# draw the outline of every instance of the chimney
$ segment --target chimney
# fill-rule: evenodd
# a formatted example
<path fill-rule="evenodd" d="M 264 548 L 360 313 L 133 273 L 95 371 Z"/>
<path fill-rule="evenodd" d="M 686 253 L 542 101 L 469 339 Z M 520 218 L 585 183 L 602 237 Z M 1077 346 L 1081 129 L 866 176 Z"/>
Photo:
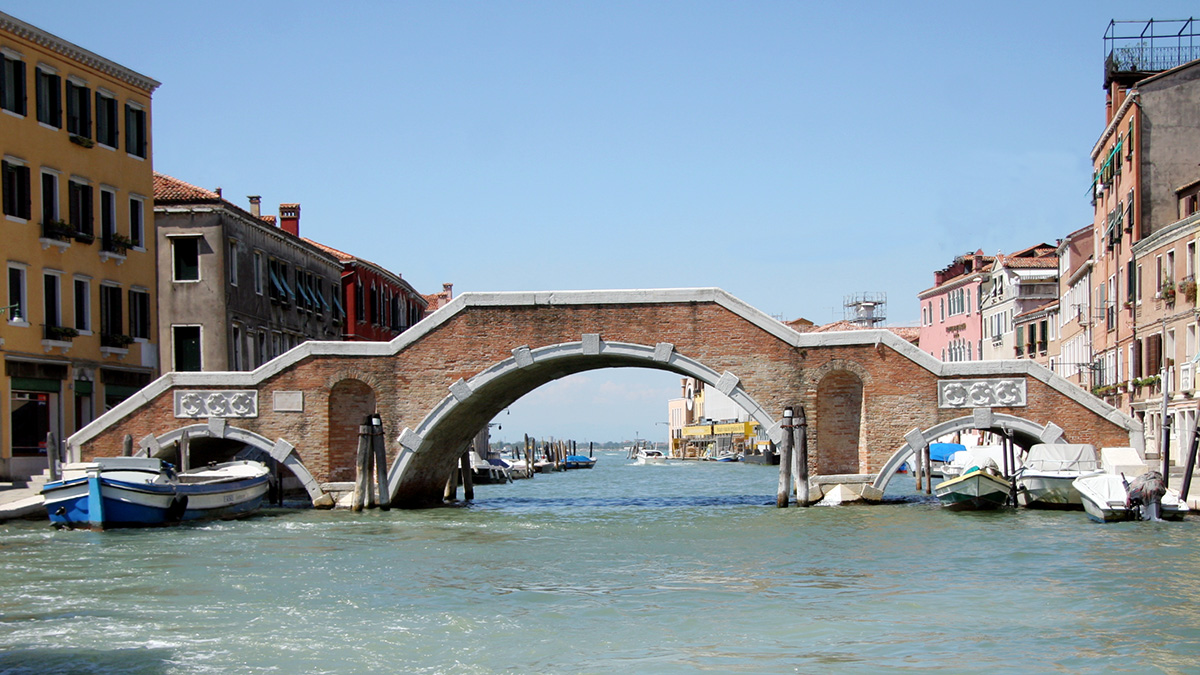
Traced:
<path fill-rule="evenodd" d="M 218 198 L 222 198 L 222 188 L 220 187 L 215 188 L 215 192 Z"/>
<path fill-rule="evenodd" d="M 256 195 L 248 196 L 251 215 L 258 219 L 261 215 L 260 209 L 261 207 L 261 196 Z"/>
<path fill-rule="evenodd" d="M 452 299 L 452 293 L 453 283 L 443 283 L 443 291 L 445 294 L 447 299 Z"/>
<path fill-rule="evenodd" d="M 290 204 L 280 204 L 279 211 L 280 227 L 285 231 L 298 237 L 299 233 L 300 204 L 296 203 Z"/>

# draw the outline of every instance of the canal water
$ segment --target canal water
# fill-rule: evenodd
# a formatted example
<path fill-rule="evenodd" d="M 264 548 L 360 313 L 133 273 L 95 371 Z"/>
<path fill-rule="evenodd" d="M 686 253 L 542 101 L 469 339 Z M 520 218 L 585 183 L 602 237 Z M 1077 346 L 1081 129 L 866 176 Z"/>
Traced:
<path fill-rule="evenodd" d="M 620 453 L 602 453 L 596 469 L 547 475 L 507 485 L 479 486 L 470 508 L 362 513 L 277 509 L 244 521 L 139 531 L 59 532 L 36 522 L 0 524 L 0 673 L 744 673 L 1019 673 L 1070 672 L 1194 673 L 1200 668 L 1199 521 L 1094 525 L 1080 512 L 951 513 L 913 492 L 911 478 L 894 479 L 888 505 L 775 509 L 776 467 L 710 463 L 635 466 Z"/>

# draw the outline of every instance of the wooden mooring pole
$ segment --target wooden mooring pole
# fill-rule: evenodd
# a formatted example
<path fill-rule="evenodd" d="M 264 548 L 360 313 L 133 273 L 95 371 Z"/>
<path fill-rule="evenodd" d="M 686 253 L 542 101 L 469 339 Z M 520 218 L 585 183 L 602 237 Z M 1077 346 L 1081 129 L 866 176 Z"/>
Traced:
<path fill-rule="evenodd" d="M 179 453 L 180 471 L 185 472 L 191 469 L 190 440 L 188 432 L 186 430 L 182 432 L 178 447 Z"/>
<path fill-rule="evenodd" d="M 373 460 L 377 482 L 380 508 L 385 511 L 390 510 L 390 494 L 388 488 L 386 450 L 381 417 L 378 413 L 371 415 L 372 425 L 372 432 L 371 436 L 373 453 Z"/>
<path fill-rule="evenodd" d="M 925 471 L 925 488 L 926 494 L 932 494 L 931 454 L 931 448 L 930 444 L 925 444 L 923 452 Z"/>
<path fill-rule="evenodd" d="M 122 448 L 122 456 L 129 457 L 133 455 L 133 438 L 131 434 L 126 434 L 123 439 Z"/>
<path fill-rule="evenodd" d="M 369 468 L 370 452 L 371 416 L 369 415 L 363 418 L 363 423 L 359 425 L 356 458 L 356 466 L 355 483 L 351 507 L 352 511 L 361 511 L 368 499 L 367 494 L 370 488 Z"/>
<path fill-rule="evenodd" d="M 46 453 L 50 481 L 56 481 L 60 479 L 59 467 L 58 462 L 59 457 L 58 450 L 58 445 L 53 432 L 48 432 L 46 438 Z"/>
<path fill-rule="evenodd" d="M 1188 452 L 1183 480 L 1180 492 L 1182 501 L 1186 503 L 1188 496 L 1191 481 L 1197 457 L 1198 444 L 1200 446 L 1200 418 L 1198 418 L 1197 424 L 1193 429 L 1189 452 Z"/>
<path fill-rule="evenodd" d="M 473 444 L 468 450 L 461 455 L 460 460 L 460 466 L 461 480 L 464 490 L 464 500 L 470 501 L 474 499 L 473 482 L 472 461 L 470 454 L 475 451 Z"/>
<path fill-rule="evenodd" d="M 783 410 L 783 423 L 781 427 L 783 432 L 780 454 L 780 471 L 777 498 L 777 508 L 787 508 L 791 493 L 792 453 L 793 408 L 789 406 Z"/>
<path fill-rule="evenodd" d="M 807 446 L 807 425 L 805 409 L 801 405 L 796 424 L 798 437 L 794 453 L 795 457 L 796 473 L 796 483 L 797 505 L 803 507 L 811 506 L 809 482 L 808 455 Z"/>

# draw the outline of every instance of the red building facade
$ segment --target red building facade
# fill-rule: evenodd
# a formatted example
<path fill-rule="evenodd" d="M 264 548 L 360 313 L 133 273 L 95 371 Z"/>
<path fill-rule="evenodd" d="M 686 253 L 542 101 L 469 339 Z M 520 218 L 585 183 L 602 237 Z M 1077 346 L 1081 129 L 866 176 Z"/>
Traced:
<path fill-rule="evenodd" d="M 306 240 L 336 257 L 343 265 L 341 281 L 341 300 L 346 313 L 342 336 L 342 340 L 373 341 L 389 341 L 422 319 L 429 302 L 399 275 L 376 264 L 314 241 Z"/>

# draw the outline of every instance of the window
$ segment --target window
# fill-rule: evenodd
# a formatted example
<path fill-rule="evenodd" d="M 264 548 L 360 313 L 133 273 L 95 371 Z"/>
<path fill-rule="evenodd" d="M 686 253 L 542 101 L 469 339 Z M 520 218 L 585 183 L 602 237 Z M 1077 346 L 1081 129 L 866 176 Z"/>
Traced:
<path fill-rule="evenodd" d="M 123 331 L 124 327 L 122 307 L 122 292 L 119 286 L 107 284 L 100 284 L 100 318 L 101 344 L 107 346 L 119 346 L 110 340 L 113 336 L 124 335 Z"/>
<path fill-rule="evenodd" d="M 238 243 L 236 239 L 228 239 L 228 257 L 227 261 L 229 277 L 229 285 L 236 287 L 238 284 L 238 268 L 239 264 L 238 247 Z"/>
<path fill-rule="evenodd" d="M 116 213 L 115 209 L 116 199 L 116 195 L 112 190 L 101 188 L 100 195 L 101 235 L 105 250 L 111 249 L 113 237 L 117 234 L 116 229 Z"/>
<path fill-rule="evenodd" d="M 231 356 L 232 370 L 239 371 L 244 369 L 243 359 L 242 338 L 242 327 L 235 322 L 232 326 Z"/>
<path fill-rule="evenodd" d="M 93 235 L 93 193 L 90 185 L 70 180 L 69 187 L 69 222 L 78 234 Z"/>
<path fill-rule="evenodd" d="M 44 70 L 40 66 L 36 71 L 37 120 L 41 123 L 58 129 L 62 129 L 62 90 L 61 77 L 52 71 Z"/>
<path fill-rule="evenodd" d="M 74 327 L 82 333 L 90 332 L 91 328 L 90 317 L 90 281 L 85 278 L 75 278 L 73 282 L 74 296 Z"/>
<path fill-rule="evenodd" d="M 142 108 L 133 104 L 127 103 L 125 107 L 126 145 L 126 151 L 131 155 L 144 159 L 147 155 L 146 113 Z"/>
<path fill-rule="evenodd" d="M 257 365 L 261 365 L 270 359 L 267 349 L 267 334 L 265 329 L 260 329 L 256 336 L 256 349 Z"/>
<path fill-rule="evenodd" d="M 22 116 L 26 114 L 26 76 L 25 63 L 14 53 L 5 51 L 0 57 L 0 108 L 15 114 Z"/>
<path fill-rule="evenodd" d="M 44 325 L 48 328 L 59 327 L 61 323 L 60 284 L 58 273 L 45 272 L 44 277 Z"/>
<path fill-rule="evenodd" d="M 1195 279 L 1196 241 L 1189 241 L 1186 246 L 1185 272 L 1187 277 Z"/>
<path fill-rule="evenodd" d="M 1135 289 L 1135 298 L 1137 303 L 1141 303 L 1143 295 L 1143 286 L 1142 282 L 1143 276 L 1143 272 L 1142 265 L 1136 265 L 1136 279 L 1134 283 Z"/>
<path fill-rule="evenodd" d="M 355 299 L 355 307 L 354 311 L 355 315 L 355 320 L 360 323 L 365 322 L 365 300 L 363 287 L 361 280 L 355 281 L 355 291 L 354 295 Z"/>
<path fill-rule="evenodd" d="M 96 113 L 96 142 L 111 148 L 116 148 L 118 144 L 118 108 L 116 99 L 111 95 L 97 90 L 95 97 Z"/>
<path fill-rule="evenodd" d="M 49 224 L 59 220 L 58 188 L 58 175 L 49 171 L 43 170 L 41 177 L 41 182 L 42 224 Z"/>
<path fill-rule="evenodd" d="M 144 202 L 141 197 L 131 196 L 129 202 L 130 224 L 130 232 L 129 236 L 133 246 L 136 248 L 144 248 Z"/>
<path fill-rule="evenodd" d="M 136 339 L 150 339 L 150 321 L 151 323 L 150 306 L 150 295 L 146 290 L 131 289 L 128 294 L 130 318 L 130 335 Z"/>
<path fill-rule="evenodd" d="M 71 134 L 90 139 L 92 137 L 91 124 L 90 90 L 83 84 L 67 79 L 66 86 L 67 130 Z"/>
<path fill-rule="evenodd" d="M 173 370 L 178 371 L 200 371 L 202 367 L 201 344 L 201 326 L 177 326 L 172 326 L 173 342 Z"/>
<path fill-rule="evenodd" d="M 257 295 L 262 295 L 264 287 L 263 252 L 255 250 L 252 255 L 254 290 Z"/>
<path fill-rule="evenodd" d="M 10 265 L 8 269 L 8 322 L 13 323 L 27 324 L 25 277 L 25 268 Z"/>
<path fill-rule="evenodd" d="M 171 239 L 173 267 L 173 281 L 178 282 L 200 281 L 199 254 L 199 247 L 200 237 L 177 237 Z"/>
<path fill-rule="evenodd" d="M 0 171 L 3 177 L 3 211 L 6 216 L 28 220 L 31 214 L 31 199 L 30 172 L 27 166 L 4 159 L 0 164 Z"/>

